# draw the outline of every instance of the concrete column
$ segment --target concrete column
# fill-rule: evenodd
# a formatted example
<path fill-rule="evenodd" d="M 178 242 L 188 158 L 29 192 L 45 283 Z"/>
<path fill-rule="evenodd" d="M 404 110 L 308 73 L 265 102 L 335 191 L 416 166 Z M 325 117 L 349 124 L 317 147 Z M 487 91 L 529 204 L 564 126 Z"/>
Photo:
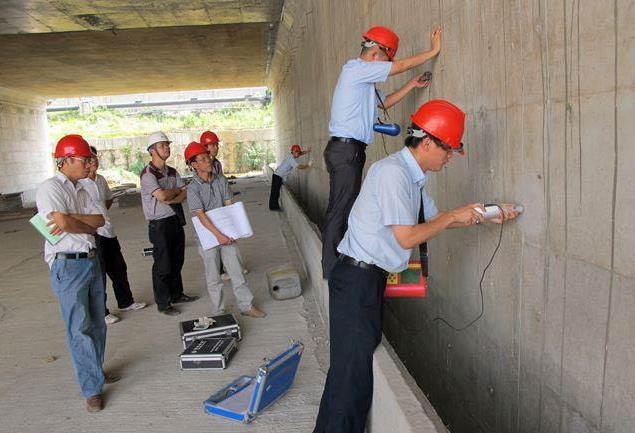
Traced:
<path fill-rule="evenodd" d="M 33 191 L 39 183 L 52 175 L 53 167 L 51 156 L 51 146 L 48 142 L 47 134 L 46 99 L 13 91 L 8 89 L 0 88 L 0 194 L 23 193 L 23 201 L 27 203 L 35 200 Z"/>

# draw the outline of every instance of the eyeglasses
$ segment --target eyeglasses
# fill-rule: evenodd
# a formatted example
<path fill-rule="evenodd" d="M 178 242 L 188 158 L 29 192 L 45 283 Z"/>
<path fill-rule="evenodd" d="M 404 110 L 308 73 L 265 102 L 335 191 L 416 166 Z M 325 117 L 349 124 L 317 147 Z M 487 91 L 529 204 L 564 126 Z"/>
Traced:
<path fill-rule="evenodd" d="M 445 152 L 459 153 L 463 152 L 463 143 L 460 144 L 462 145 L 458 148 L 453 148 L 449 146 L 443 142 L 439 139 L 433 136 L 428 134 L 428 136 L 438 147 L 442 148 Z"/>
<path fill-rule="evenodd" d="M 93 159 L 92 157 L 87 157 L 89 158 L 83 157 L 70 156 L 67 158 L 79 161 L 84 165 L 88 165 L 92 163 Z"/>

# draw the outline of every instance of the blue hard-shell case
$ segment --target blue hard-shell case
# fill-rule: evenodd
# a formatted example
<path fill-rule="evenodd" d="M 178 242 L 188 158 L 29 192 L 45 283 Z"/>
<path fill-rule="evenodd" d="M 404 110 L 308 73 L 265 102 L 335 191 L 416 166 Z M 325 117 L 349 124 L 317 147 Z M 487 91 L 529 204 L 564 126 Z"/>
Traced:
<path fill-rule="evenodd" d="M 242 422 L 249 423 L 256 417 L 258 413 L 266 408 L 283 396 L 292 387 L 299 365 L 304 347 L 301 342 L 293 342 L 289 348 L 271 360 L 267 361 L 259 368 L 257 376 L 242 376 L 208 398 L 204 403 L 204 408 L 207 413 Z"/>

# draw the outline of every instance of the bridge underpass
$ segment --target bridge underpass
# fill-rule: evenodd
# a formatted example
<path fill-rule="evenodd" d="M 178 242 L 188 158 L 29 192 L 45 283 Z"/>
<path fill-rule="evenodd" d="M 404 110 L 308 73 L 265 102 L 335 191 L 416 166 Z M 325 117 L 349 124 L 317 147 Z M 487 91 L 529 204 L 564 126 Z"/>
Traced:
<path fill-rule="evenodd" d="M 628 222 L 635 203 L 632 143 L 635 85 L 633 50 L 635 9 L 629 0 L 596 3 L 497 0 L 475 3 L 448 1 L 226 1 L 102 2 L 71 0 L 50 2 L 13 0 L 0 4 L 0 187 L 1 194 L 27 192 L 51 174 L 50 143 L 46 142 L 45 106 L 47 98 L 156 91 L 268 85 L 274 94 L 279 160 L 293 141 L 313 148 L 313 169 L 292 176 L 287 185 L 312 223 L 320 225 L 327 204 L 328 178 L 321 154 L 327 141 L 330 100 L 342 63 L 358 54 L 360 33 L 373 24 L 391 25 L 403 39 L 399 54 L 409 55 L 427 47 L 429 30 L 437 24 L 443 27 L 443 48 L 439 58 L 419 69 L 433 71 L 432 88 L 412 93 L 390 113 L 403 127 L 416 107 L 434 96 L 450 99 L 466 111 L 468 154 L 434 177 L 429 190 L 443 209 L 478 201 L 510 201 L 523 203 L 528 210 L 518 222 L 505 228 L 502 248 L 485 283 L 485 316 L 465 332 L 456 333 L 431 322 L 439 314 L 463 324 L 479 312 L 478 278 L 497 240 L 493 229 L 446 233 L 430 244 L 432 277 L 429 297 L 423 301 L 392 303 L 386 313 L 386 335 L 414 379 L 453 432 L 629 432 L 634 421 L 631 409 L 635 399 L 634 350 L 635 237 Z M 388 138 L 384 147 L 378 136 L 367 152 L 366 166 L 401 147 L 401 138 Z M 307 278 L 319 303 L 324 282 L 309 271 Z M 381 90 L 396 89 L 406 78 L 391 78 Z M 316 257 L 304 257 L 307 269 Z M 296 232 L 299 245 L 309 241 Z"/>

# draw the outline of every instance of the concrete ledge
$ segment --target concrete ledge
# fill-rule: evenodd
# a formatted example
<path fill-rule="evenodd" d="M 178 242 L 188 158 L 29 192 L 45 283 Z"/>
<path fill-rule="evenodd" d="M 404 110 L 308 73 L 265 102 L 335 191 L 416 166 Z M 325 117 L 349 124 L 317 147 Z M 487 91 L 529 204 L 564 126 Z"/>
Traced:
<path fill-rule="evenodd" d="M 388 341 L 384 338 L 374 355 L 374 395 L 372 408 L 367 428 L 369 433 L 443 433 L 448 432 L 434 409 L 394 352 Z M 322 278 L 321 257 L 322 244 L 318 228 L 310 221 L 288 189 L 283 186 L 281 193 L 281 205 L 296 239 L 306 270 L 312 293 L 324 322 L 328 324 L 328 283 Z M 266 176 L 270 179 L 272 171 L 268 165 L 265 169 Z"/>

